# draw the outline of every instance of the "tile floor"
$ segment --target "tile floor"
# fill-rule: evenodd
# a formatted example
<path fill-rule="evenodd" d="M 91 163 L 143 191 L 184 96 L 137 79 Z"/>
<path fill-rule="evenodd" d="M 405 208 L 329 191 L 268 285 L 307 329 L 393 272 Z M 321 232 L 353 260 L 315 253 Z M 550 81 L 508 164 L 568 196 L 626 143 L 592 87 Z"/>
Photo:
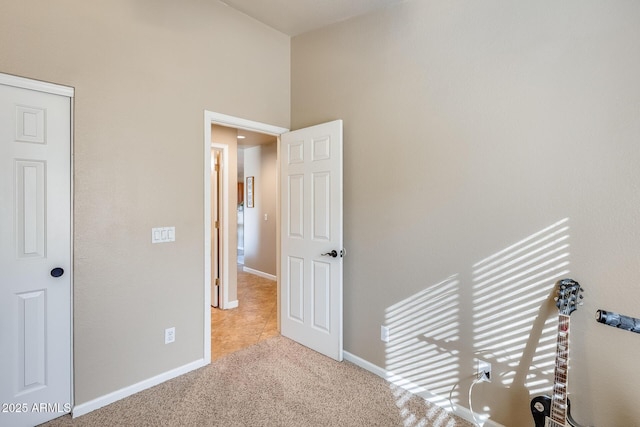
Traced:
<path fill-rule="evenodd" d="M 212 360 L 234 352 L 268 338 L 279 335 L 277 327 L 277 293 L 276 282 L 262 277 L 247 273 L 242 271 L 242 265 L 238 265 L 238 298 L 239 304 L 237 308 L 228 310 L 223 310 L 215 308 L 211 308 L 211 330 Z"/>

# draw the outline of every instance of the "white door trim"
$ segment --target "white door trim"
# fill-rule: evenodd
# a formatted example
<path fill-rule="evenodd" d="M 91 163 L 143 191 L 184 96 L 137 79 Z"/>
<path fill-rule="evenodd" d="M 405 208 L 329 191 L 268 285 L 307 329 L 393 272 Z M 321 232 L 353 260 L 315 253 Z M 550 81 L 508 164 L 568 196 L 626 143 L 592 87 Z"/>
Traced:
<path fill-rule="evenodd" d="M 289 129 L 205 110 L 204 115 L 204 239 L 204 350 L 204 359 L 207 364 L 211 362 L 211 291 L 210 287 L 211 265 L 211 187 L 210 181 L 211 165 L 211 149 L 212 145 L 211 134 L 211 125 L 213 124 L 258 132 L 276 136 L 289 131 Z M 228 217 L 226 213 L 223 217 L 222 247 L 221 251 L 223 260 L 223 275 L 228 275 L 229 269 L 236 267 L 229 265 L 229 236 Z M 228 145 L 219 144 L 215 146 L 223 149 L 223 178 L 224 182 L 222 196 L 222 204 L 228 207 L 228 185 L 229 181 L 228 172 Z M 228 296 L 223 286 L 223 297 L 221 303 L 227 302 Z M 228 277 L 223 277 L 223 283 L 228 283 Z M 279 224 L 279 211 L 276 215 L 277 224 Z M 278 156 L 280 143 L 278 139 Z"/>
<path fill-rule="evenodd" d="M 65 97 L 74 98 L 75 90 L 73 87 L 66 86 L 30 79 L 8 74 L 0 73 L 0 84 L 26 89 L 38 91 L 56 95 L 67 96 Z"/>
<path fill-rule="evenodd" d="M 0 73 L 0 84 L 62 96 L 70 98 L 70 135 L 70 148 L 69 152 L 70 162 L 69 167 L 70 175 L 69 179 L 70 183 L 70 204 L 69 208 L 70 228 L 70 258 L 71 262 L 68 269 L 70 284 L 70 377 L 70 402 L 73 408 L 75 404 L 74 381 L 74 354 L 73 350 L 74 342 L 74 319 L 73 315 L 74 307 L 74 239 L 74 182 L 73 178 L 74 172 L 74 106 L 75 88 L 68 86 L 45 82 L 3 73 Z"/>

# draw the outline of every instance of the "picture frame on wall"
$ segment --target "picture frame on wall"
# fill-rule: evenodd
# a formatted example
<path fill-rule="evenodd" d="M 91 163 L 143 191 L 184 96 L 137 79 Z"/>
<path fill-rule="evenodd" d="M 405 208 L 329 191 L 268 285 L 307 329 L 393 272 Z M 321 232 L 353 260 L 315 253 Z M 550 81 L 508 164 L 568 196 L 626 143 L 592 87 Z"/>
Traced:
<path fill-rule="evenodd" d="M 246 206 L 249 208 L 254 208 L 254 178 L 255 177 L 251 176 L 246 178 L 246 187 L 247 195 Z"/>

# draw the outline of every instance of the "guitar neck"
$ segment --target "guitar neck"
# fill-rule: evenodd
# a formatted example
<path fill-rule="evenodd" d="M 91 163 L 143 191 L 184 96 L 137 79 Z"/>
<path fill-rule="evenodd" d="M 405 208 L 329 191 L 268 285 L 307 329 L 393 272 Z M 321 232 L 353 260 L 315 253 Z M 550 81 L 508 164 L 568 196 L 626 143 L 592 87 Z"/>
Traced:
<path fill-rule="evenodd" d="M 584 297 L 580 294 L 583 290 L 577 281 L 568 278 L 557 281 L 557 288 L 556 306 L 560 309 L 556 350 L 556 360 L 552 396 L 538 396 L 531 400 L 531 410 L 537 427 L 579 427 L 572 418 L 570 412 L 570 404 L 567 394 L 568 386 L 567 382 L 568 374 L 569 346 L 569 316 L 582 304 L 580 300 Z"/>
<path fill-rule="evenodd" d="M 558 329 L 556 352 L 556 361 L 554 373 L 554 381 L 553 392 L 551 398 L 551 405 L 549 417 L 550 421 L 549 426 L 553 427 L 557 426 L 564 427 L 567 419 L 568 411 L 567 387 L 569 351 L 569 337 L 570 315 L 559 314 Z"/>

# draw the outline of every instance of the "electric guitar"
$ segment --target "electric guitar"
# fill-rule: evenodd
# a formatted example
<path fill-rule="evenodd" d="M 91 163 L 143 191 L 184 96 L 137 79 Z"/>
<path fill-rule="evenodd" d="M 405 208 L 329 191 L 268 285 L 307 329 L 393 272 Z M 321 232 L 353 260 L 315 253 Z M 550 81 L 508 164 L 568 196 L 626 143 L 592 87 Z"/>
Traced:
<path fill-rule="evenodd" d="M 569 349 L 569 335 L 570 315 L 578 308 L 579 302 L 583 297 L 579 283 L 571 279 L 564 279 L 557 282 L 558 288 L 557 292 L 556 305 L 559 309 L 559 314 L 554 381 L 552 396 L 538 396 L 532 399 L 530 406 L 536 427 L 580 427 L 573 419 L 570 413 L 570 401 L 567 395 L 567 384 Z"/>

